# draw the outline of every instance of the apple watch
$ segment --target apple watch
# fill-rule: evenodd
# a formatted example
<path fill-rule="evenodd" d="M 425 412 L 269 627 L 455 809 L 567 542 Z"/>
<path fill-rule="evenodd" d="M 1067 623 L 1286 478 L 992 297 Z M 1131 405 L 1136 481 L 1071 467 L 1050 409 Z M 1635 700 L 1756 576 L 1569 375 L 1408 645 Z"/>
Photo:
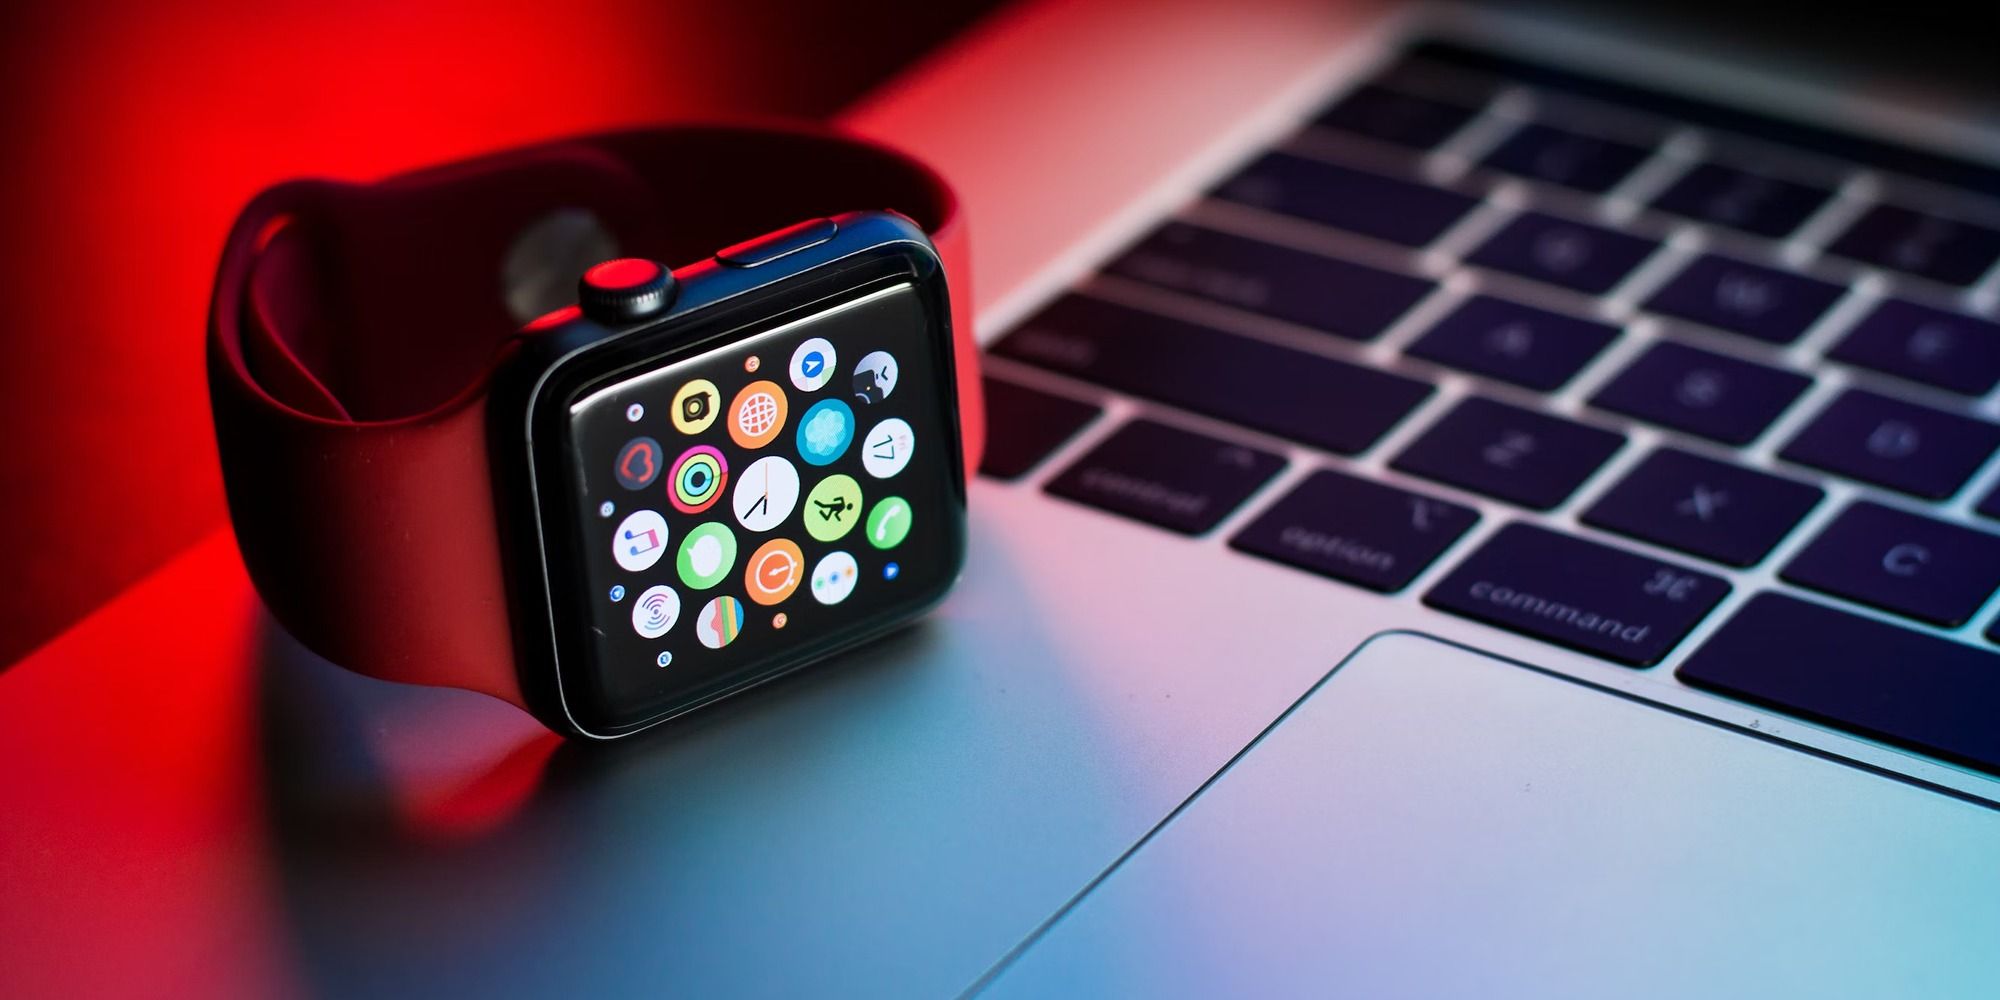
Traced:
<path fill-rule="evenodd" d="M 249 574 L 276 621 L 314 653 L 371 677 L 473 689 L 513 702 L 564 735 L 607 739 L 630 734 L 880 635 L 919 616 L 947 594 L 965 558 L 966 475 L 977 464 L 982 425 L 963 224 L 950 188 L 926 166 L 890 148 L 830 131 L 795 127 L 695 126 L 624 131 L 530 147 L 365 184 L 294 180 L 259 194 L 236 220 L 218 271 L 207 338 L 210 392 L 232 525 Z"/>

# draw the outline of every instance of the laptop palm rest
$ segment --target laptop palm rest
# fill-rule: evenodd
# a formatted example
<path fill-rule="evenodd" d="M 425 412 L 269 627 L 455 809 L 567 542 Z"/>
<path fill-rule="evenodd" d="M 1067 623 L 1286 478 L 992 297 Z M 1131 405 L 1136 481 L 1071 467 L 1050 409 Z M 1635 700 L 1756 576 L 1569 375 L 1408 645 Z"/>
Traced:
<path fill-rule="evenodd" d="M 1390 632 L 1366 643 L 1225 770 L 1003 964 L 987 984 L 995 996 L 1718 996 L 2000 996 L 2000 813 L 1423 636 Z"/>

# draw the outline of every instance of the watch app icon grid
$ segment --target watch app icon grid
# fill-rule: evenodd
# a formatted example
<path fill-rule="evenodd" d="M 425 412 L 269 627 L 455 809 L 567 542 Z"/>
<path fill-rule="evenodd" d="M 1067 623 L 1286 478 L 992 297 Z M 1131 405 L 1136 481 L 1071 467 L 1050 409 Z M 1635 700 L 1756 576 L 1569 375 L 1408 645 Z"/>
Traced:
<path fill-rule="evenodd" d="M 652 669 L 698 667 L 688 653 L 722 649 L 759 632 L 776 633 L 812 606 L 833 608 L 869 586 L 894 585 L 895 562 L 864 574 L 860 559 L 898 546 L 918 513 L 889 487 L 910 462 L 918 437 L 910 422 L 890 410 L 902 374 L 894 352 L 871 345 L 845 366 L 840 348 L 823 336 L 807 336 L 794 343 L 761 343 L 745 353 L 722 351 L 713 369 L 671 380 L 672 396 L 628 407 L 626 435 L 612 465 L 616 488 L 595 510 L 616 525 L 610 547 L 616 567 L 630 579 L 611 588 L 610 604 L 620 604 L 627 589 L 642 596 L 617 612 L 630 615 L 628 635 L 651 643 L 643 662 Z M 779 362 L 787 371 L 759 377 Z"/>

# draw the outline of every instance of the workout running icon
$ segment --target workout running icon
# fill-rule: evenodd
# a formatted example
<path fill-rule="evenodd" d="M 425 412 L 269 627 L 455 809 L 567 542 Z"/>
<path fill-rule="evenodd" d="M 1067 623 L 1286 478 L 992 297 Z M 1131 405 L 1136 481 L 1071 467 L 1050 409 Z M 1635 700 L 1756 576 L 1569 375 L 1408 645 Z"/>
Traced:
<path fill-rule="evenodd" d="M 805 518 L 807 531 L 816 541 L 833 542 L 846 535 L 858 522 L 863 498 L 859 485 L 851 476 L 836 474 L 822 481 L 812 489 L 807 499 L 809 512 Z M 849 512 L 854 512 L 856 517 L 848 517 Z"/>
<path fill-rule="evenodd" d="M 820 509 L 821 520 L 838 522 L 842 520 L 842 515 L 846 512 L 854 509 L 856 505 L 843 497 L 836 497 L 830 501 L 814 501 L 814 505 Z"/>

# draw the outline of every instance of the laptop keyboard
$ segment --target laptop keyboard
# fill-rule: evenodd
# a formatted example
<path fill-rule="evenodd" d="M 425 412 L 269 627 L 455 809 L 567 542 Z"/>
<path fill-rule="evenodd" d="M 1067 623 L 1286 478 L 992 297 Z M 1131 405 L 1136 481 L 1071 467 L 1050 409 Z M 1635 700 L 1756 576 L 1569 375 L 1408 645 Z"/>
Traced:
<path fill-rule="evenodd" d="M 1671 660 L 1680 681 L 1983 771 L 2000 775 L 2000 462 L 2000 321 L 2000 168 L 1451 44 L 1426 43 L 1363 82 L 992 347 L 994 356 L 1060 376 L 1037 387 L 989 375 L 990 476 L 1021 478 L 1102 414 L 1089 389 L 1063 395 L 1063 382 L 1091 384 L 1164 406 L 1115 428 L 1046 479 L 1047 492 L 1185 535 L 1207 535 L 1252 502 L 1229 547 L 1375 592 L 1399 593 L 1442 564 L 1421 597 L 1429 607 L 1639 669 Z M 1289 462 L 1272 439 L 1335 456 L 1264 497 Z M 1253 433 L 1173 421 L 1177 409 Z M 1477 497 L 1499 523 L 1479 537 Z M 1721 607 L 1727 620 L 1687 641 Z"/>

